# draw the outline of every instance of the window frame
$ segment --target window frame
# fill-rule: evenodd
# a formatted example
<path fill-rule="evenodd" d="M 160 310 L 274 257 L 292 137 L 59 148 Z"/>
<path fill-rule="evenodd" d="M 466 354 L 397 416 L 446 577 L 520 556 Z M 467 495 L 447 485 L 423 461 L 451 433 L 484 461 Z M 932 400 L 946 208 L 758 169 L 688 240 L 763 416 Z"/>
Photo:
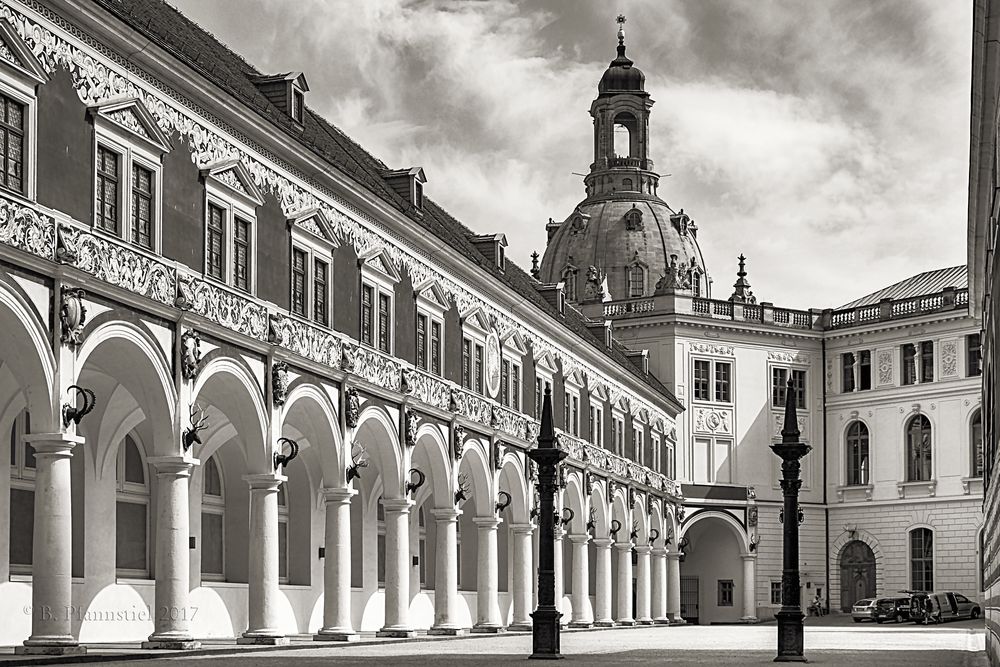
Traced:
<path fill-rule="evenodd" d="M 34 504 L 36 492 L 36 466 L 28 466 L 26 462 L 28 458 L 28 451 L 32 446 L 25 438 L 30 432 L 30 414 L 25 407 L 17 414 L 11 425 L 11 431 L 4 436 L 16 440 L 17 447 L 14 451 L 14 464 L 9 466 L 10 475 L 8 495 L 10 491 L 20 491 L 32 494 L 32 503 Z M 32 574 L 33 563 L 24 564 L 10 562 L 10 552 L 8 547 L 8 553 L 5 554 L 11 574 L 17 574 L 28 575 Z M 29 542 L 28 549 L 28 559 L 33 561 L 32 549 Z M 33 526 L 33 512 L 31 516 Z"/>
<path fill-rule="evenodd" d="M 929 417 L 922 412 L 908 416 L 903 425 L 904 461 L 904 472 L 903 479 L 907 482 L 929 482 L 935 480 L 934 427 Z M 928 473 L 925 479 L 919 474 L 911 476 L 911 472 L 917 469 L 910 466 L 913 465 L 911 450 L 912 445 L 910 437 L 913 430 L 913 425 L 919 421 L 926 422 L 929 442 L 926 444 L 929 449 L 928 456 Z M 920 428 L 921 432 L 925 429 Z"/>
<path fill-rule="evenodd" d="M 797 411 L 808 411 L 808 366 L 802 365 L 789 365 L 771 364 L 769 376 L 771 383 L 771 408 L 776 409 L 783 409 L 787 401 L 787 382 L 790 376 L 793 381 L 793 390 L 795 394 Z M 779 383 L 774 382 L 779 374 L 783 380 Z M 796 381 L 796 377 L 801 377 L 801 382 Z"/>
<path fill-rule="evenodd" d="M 845 468 L 844 485 L 850 487 L 865 487 L 871 484 L 872 455 L 871 438 L 871 431 L 867 424 L 861 419 L 852 419 L 844 430 L 844 462 Z M 858 463 L 857 476 L 853 475 L 852 463 L 854 459 L 852 452 L 852 439 L 856 439 L 859 452 L 857 458 Z M 852 430 L 855 426 L 859 426 L 857 435 L 852 435 Z"/>
<path fill-rule="evenodd" d="M 213 454 L 202 464 L 201 483 L 201 515 L 209 514 L 220 517 L 221 532 L 220 559 L 222 566 L 222 573 L 206 573 L 202 567 L 206 543 L 203 530 L 199 534 L 200 541 L 199 568 L 200 576 L 203 581 L 226 581 L 226 483 L 220 463 Z M 221 494 L 219 496 L 211 495 L 206 492 L 208 469 L 210 465 L 214 466 L 219 478 Z"/>
<path fill-rule="evenodd" d="M 277 519 L 278 532 L 276 536 L 279 549 L 278 578 L 279 584 L 288 584 L 290 580 L 291 554 L 290 509 L 289 497 L 288 490 L 285 483 L 280 483 L 276 492 L 277 498 L 277 505 L 278 521 Z M 285 574 L 281 576 L 281 558 L 282 554 L 281 550 L 280 533 L 282 524 L 284 527 L 285 532 L 284 557 Z M 280 501 L 284 499 L 284 504 Z"/>
<path fill-rule="evenodd" d="M 400 280 L 391 263 L 380 249 L 361 258 L 360 295 L 358 307 L 360 316 L 359 320 L 358 339 L 365 346 L 391 356 L 395 353 L 395 285 Z M 371 314 L 371 341 L 364 341 L 362 334 L 364 323 L 364 309 L 363 298 L 366 285 L 372 289 Z M 380 320 L 380 304 L 383 297 L 387 298 L 388 306 L 387 331 L 383 332 Z M 380 345 L 383 335 L 389 349 L 383 349 Z"/>
<path fill-rule="evenodd" d="M 38 134 L 37 113 L 37 85 L 46 83 L 48 76 L 28 49 L 13 32 L 6 22 L 2 22 L 2 31 L 8 39 L 4 40 L 25 66 L 21 67 L 0 58 L 0 93 L 24 107 L 24 123 L 22 149 L 22 190 L 15 190 L 0 185 L 0 190 L 7 195 L 33 202 L 37 200 L 37 138 Z"/>
<path fill-rule="evenodd" d="M 222 283 L 232 289 L 245 294 L 256 295 L 258 275 L 258 223 L 255 209 L 263 202 L 257 203 L 250 194 L 242 193 L 216 177 L 216 173 L 221 174 L 236 167 L 228 167 L 206 173 L 204 199 L 204 246 L 206 250 L 204 261 L 203 274 L 206 279 L 218 283 Z M 215 206 L 223 211 L 223 270 L 221 279 L 209 273 L 208 242 L 208 226 L 210 206 Z M 236 287 L 235 270 L 235 262 L 236 218 L 240 218 L 249 224 L 248 257 L 249 284 L 246 290 Z"/>
<path fill-rule="evenodd" d="M 435 284 L 430 284 L 415 291 L 416 312 L 415 328 L 414 332 L 416 349 L 415 358 L 417 368 L 432 375 L 443 377 L 445 373 L 446 362 L 445 357 L 445 338 L 446 334 L 444 319 L 448 306 L 448 302 L 442 290 Z M 423 350 L 420 350 L 419 334 L 416 327 L 420 317 L 424 317 L 426 321 Z M 438 328 L 437 357 L 438 361 L 438 368 L 434 369 L 434 339 L 433 334 L 436 324 Z M 423 351 L 424 365 L 420 365 L 420 355 Z"/>
<path fill-rule="evenodd" d="M 718 592 L 717 607 L 733 607 L 735 600 L 735 591 L 734 580 L 725 580 L 719 579 L 717 586 Z"/>
<path fill-rule="evenodd" d="M 604 429 L 605 425 L 604 418 L 604 413 L 603 398 L 596 393 L 592 393 L 590 397 L 588 416 L 589 434 L 589 441 L 597 447 L 604 448 Z"/>
<path fill-rule="evenodd" d="M 692 401 L 715 404 L 730 405 L 735 405 L 735 357 L 711 357 L 698 355 L 691 358 L 691 369 Z M 728 366 L 727 388 L 728 396 L 724 399 L 719 398 L 719 372 L 720 366 Z M 697 374 L 699 365 L 707 363 L 709 371 L 707 382 L 708 399 L 702 397 L 699 387 L 703 387 L 705 380 L 698 378 Z"/>
<path fill-rule="evenodd" d="M 92 231 L 124 242 L 143 251 L 158 254 L 162 253 L 162 153 L 152 149 L 153 145 L 98 114 L 95 118 L 93 145 L 91 161 L 92 169 L 91 224 Z M 118 155 L 117 221 L 115 231 L 109 230 L 98 224 L 97 206 L 98 188 L 98 156 L 102 148 Z M 152 189 L 150 246 L 141 245 L 133 236 L 132 223 L 133 214 L 134 166 L 138 166 L 150 172 Z"/>
<path fill-rule="evenodd" d="M 965 377 L 981 377 L 983 370 L 982 347 L 982 336 L 980 331 L 972 334 L 968 334 L 964 337 L 965 353 Z"/>
<path fill-rule="evenodd" d="M 139 505 L 145 508 L 145 568 L 140 569 L 119 567 L 117 563 L 117 547 L 118 531 L 122 528 L 116 523 L 116 555 L 115 572 L 118 579 L 150 579 L 151 548 L 155 548 L 155 537 L 150 534 L 152 526 L 150 488 L 150 473 L 148 461 L 142 442 L 134 431 L 130 431 L 119 443 L 116 460 L 115 509 L 120 503 Z M 125 480 L 125 472 L 128 440 L 130 438 L 139 456 L 144 479 L 142 484 Z"/>
<path fill-rule="evenodd" d="M 982 411 L 981 407 L 977 407 L 972 413 L 968 422 L 969 445 L 968 449 L 970 457 L 970 462 L 968 467 L 970 479 L 983 479 L 985 471 L 985 445 L 983 437 L 983 424 Z M 979 455 L 980 463 L 977 470 L 976 455 L 976 435 L 977 423 L 978 421 L 979 445 Z"/>
<path fill-rule="evenodd" d="M 931 592 L 934 590 L 934 582 L 936 578 L 935 566 L 937 561 L 936 554 L 937 541 L 935 538 L 935 532 L 932 527 L 923 525 L 911 526 L 906 532 L 907 536 L 907 578 L 910 585 L 910 589 L 917 590 L 917 585 L 914 579 L 914 571 L 915 561 L 919 560 L 923 562 L 929 561 L 929 575 L 930 579 L 929 584 L 926 588 L 921 588 L 922 591 Z M 918 559 L 914 557 L 913 548 L 913 537 L 919 530 L 922 535 L 929 534 L 930 538 L 930 556 L 922 556 Z"/>

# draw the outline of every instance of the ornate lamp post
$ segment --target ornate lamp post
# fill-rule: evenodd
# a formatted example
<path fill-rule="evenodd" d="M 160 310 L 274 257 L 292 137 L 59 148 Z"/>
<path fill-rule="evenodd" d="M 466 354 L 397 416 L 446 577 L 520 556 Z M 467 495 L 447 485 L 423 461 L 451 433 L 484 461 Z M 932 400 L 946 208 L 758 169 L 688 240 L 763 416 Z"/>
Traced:
<path fill-rule="evenodd" d="M 786 389 L 784 418 L 781 443 L 771 445 L 772 451 L 782 459 L 782 478 L 780 483 L 783 491 L 783 568 L 781 592 L 782 607 L 776 615 L 778 626 L 777 655 L 774 662 L 807 662 L 803 654 L 804 639 L 803 634 L 803 614 L 801 610 L 800 597 L 798 530 L 799 521 L 798 494 L 801 485 L 800 472 L 800 459 L 811 450 L 810 446 L 799 441 L 800 434 L 797 423 L 794 383 L 789 379 Z"/>
<path fill-rule="evenodd" d="M 557 449 L 552 421 L 551 391 L 547 388 L 545 393 L 537 448 L 529 451 L 527 456 L 538 465 L 539 519 L 540 535 L 538 577 L 538 607 L 531 615 L 533 622 L 533 650 L 530 659 L 560 659 L 560 621 L 561 613 L 557 611 L 555 597 L 554 548 L 554 498 L 557 482 L 559 462 L 567 456 L 567 452 Z"/>

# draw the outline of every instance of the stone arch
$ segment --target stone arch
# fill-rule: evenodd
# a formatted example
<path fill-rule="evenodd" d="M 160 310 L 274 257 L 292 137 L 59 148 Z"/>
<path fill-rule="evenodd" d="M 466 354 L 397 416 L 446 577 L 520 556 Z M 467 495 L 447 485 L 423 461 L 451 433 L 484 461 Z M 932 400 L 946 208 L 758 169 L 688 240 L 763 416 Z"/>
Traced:
<path fill-rule="evenodd" d="M 651 511 L 649 515 L 649 534 L 652 538 L 654 528 L 658 534 L 655 539 L 650 542 L 651 546 L 658 548 L 666 546 L 665 542 L 667 534 L 666 525 L 663 513 L 662 501 L 654 501 L 651 505 Z"/>
<path fill-rule="evenodd" d="M 38 431 L 43 432 L 59 431 L 58 401 L 54 400 L 55 388 L 56 361 L 50 345 L 48 332 L 30 302 L 17 287 L 0 276 L 0 331 L 4 331 L 4 354 L 0 358 L 2 365 L 9 367 L 26 399 L 27 407 L 32 413 Z"/>
<path fill-rule="evenodd" d="M 493 516 L 495 509 L 496 495 L 494 491 L 493 476 L 490 463 L 485 453 L 485 447 L 473 445 L 469 446 L 476 439 L 469 439 L 459 466 L 459 473 L 466 473 L 472 485 L 471 498 L 476 516 Z"/>
<path fill-rule="evenodd" d="M 741 523 L 730 513 L 718 510 L 703 510 L 693 514 L 689 519 L 685 521 L 681 527 L 681 534 L 678 536 L 678 540 L 689 532 L 693 526 L 703 521 L 710 519 L 718 519 L 732 531 L 740 547 L 740 555 L 750 555 L 748 537 Z"/>
<path fill-rule="evenodd" d="M 635 541 L 637 545 L 645 545 L 649 543 L 649 518 L 644 504 L 645 498 L 641 499 L 637 496 L 634 500 L 632 508 L 632 522 L 636 525 L 637 535 Z"/>
<path fill-rule="evenodd" d="M 528 490 L 523 463 L 519 455 L 514 452 L 506 452 L 502 460 L 502 466 L 498 478 L 498 489 L 508 492 L 511 496 L 510 514 L 513 521 L 522 524 L 528 522 L 530 512 Z"/>
<path fill-rule="evenodd" d="M 877 539 L 874 535 L 863 529 L 845 525 L 844 530 L 831 544 L 829 570 L 831 578 L 829 603 L 831 607 L 835 606 L 833 597 L 836 596 L 836 607 L 841 606 L 841 579 L 840 564 L 844 549 L 849 544 L 854 541 L 860 541 L 867 545 L 874 554 L 875 564 L 875 581 L 876 591 L 884 590 L 885 580 L 884 567 L 885 559 L 884 554 Z"/>
<path fill-rule="evenodd" d="M 364 444 L 371 466 L 375 467 L 382 481 L 384 498 L 396 499 L 403 497 L 404 469 L 405 462 L 401 451 L 396 421 L 385 408 L 374 405 L 368 405 L 361 411 L 354 437 L 354 442 Z"/>
<path fill-rule="evenodd" d="M 621 526 L 615 538 L 619 542 L 623 542 L 628 540 L 628 535 L 631 530 L 630 513 L 627 496 L 627 490 L 623 487 L 619 487 L 615 491 L 611 498 L 611 519 L 620 522 Z"/>
<path fill-rule="evenodd" d="M 344 475 L 345 467 L 341 434 L 337 412 L 328 395 L 320 386 L 310 383 L 301 383 L 294 387 L 289 393 L 280 413 L 280 434 L 285 436 L 285 429 L 293 429 L 301 436 L 303 449 L 314 451 L 322 473 L 322 483 L 329 487 L 341 487 L 345 485 Z"/>
<path fill-rule="evenodd" d="M 434 422 L 425 422 L 418 428 L 411 457 L 411 466 L 419 469 L 426 474 L 426 483 L 434 508 L 452 508 L 454 503 L 454 492 L 451 476 L 450 456 L 446 440 L 439 425 Z M 420 499 L 425 500 L 423 492 Z"/>
<path fill-rule="evenodd" d="M 242 441 L 249 473 L 269 473 L 274 465 L 269 456 L 272 448 L 267 441 L 267 412 L 260 386 L 246 365 L 232 358 L 220 355 L 211 360 L 202 370 L 196 379 L 191 394 L 193 403 L 200 403 L 204 407 L 209 404 L 235 428 L 235 437 Z"/>
<path fill-rule="evenodd" d="M 574 517 L 568 526 L 568 533 L 573 534 L 581 534 L 585 533 L 588 516 L 587 499 L 583 492 L 582 472 L 572 469 L 566 474 L 567 484 L 563 494 L 563 507 L 571 509 Z"/>

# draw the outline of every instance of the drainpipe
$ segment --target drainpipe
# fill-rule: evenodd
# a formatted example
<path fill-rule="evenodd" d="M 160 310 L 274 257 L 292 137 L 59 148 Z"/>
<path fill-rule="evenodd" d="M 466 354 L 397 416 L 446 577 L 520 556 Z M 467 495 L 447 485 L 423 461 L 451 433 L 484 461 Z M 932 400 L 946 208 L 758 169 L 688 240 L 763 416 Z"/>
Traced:
<path fill-rule="evenodd" d="M 826 341 L 824 337 L 821 341 L 821 361 L 823 409 L 822 416 L 822 426 L 823 432 L 822 437 L 824 458 L 823 465 L 823 499 L 825 522 L 825 533 L 824 537 L 826 557 L 825 577 L 826 581 L 826 610 L 829 614 L 831 597 L 830 583 L 831 579 L 830 572 L 831 565 L 830 560 L 830 529 L 829 506 L 827 500 L 828 489 L 827 484 L 828 468 L 827 461 L 828 457 L 827 446 L 827 388 L 825 375 L 826 361 Z"/>

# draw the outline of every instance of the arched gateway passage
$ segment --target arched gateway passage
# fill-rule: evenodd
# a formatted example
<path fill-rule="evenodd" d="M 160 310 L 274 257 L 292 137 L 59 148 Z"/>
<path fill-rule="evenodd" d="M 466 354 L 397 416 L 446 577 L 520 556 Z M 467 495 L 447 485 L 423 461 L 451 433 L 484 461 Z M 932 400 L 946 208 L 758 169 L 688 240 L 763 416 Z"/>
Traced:
<path fill-rule="evenodd" d="M 847 544 L 841 553 L 840 561 L 841 585 L 841 611 L 848 612 L 856 601 L 875 596 L 876 592 L 876 565 L 875 556 L 871 548 L 865 543 L 858 539 Z"/>

